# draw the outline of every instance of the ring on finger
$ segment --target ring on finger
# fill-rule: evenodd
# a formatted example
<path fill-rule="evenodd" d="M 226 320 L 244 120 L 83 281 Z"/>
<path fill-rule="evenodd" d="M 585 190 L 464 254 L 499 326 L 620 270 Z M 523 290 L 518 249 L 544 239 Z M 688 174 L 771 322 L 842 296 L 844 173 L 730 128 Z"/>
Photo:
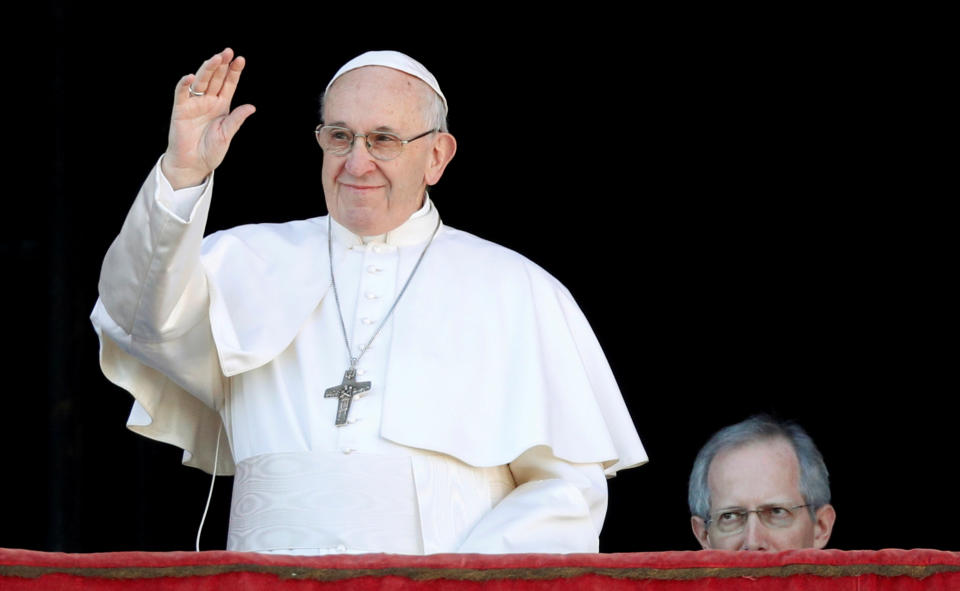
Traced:
<path fill-rule="evenodd" d="M 191 84 L 188 89 L 189 92 L 192 97 L 200 97 L 206 95 L 205 91 L 196 91 Z"/>

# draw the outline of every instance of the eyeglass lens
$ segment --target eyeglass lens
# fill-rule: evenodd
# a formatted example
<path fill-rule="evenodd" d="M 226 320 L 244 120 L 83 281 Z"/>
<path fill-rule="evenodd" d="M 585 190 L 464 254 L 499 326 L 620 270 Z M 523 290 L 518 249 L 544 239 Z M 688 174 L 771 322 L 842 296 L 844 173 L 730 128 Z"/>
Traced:
<path fill-rule="evenodd" d="M 403 148 L 403 142 L 398 136 L 384 132 L 371 132 L 365 135 L 355 135 L 350 129 L 330 126 L 322 126 L 317 131 L 317 138 L 323 150 L 334 155 L 345 155 L 351 151 L 356 137 L 363 137 L 367 148 L 371 155 L 378 159 L 387 160 L 395 158 L 400 154 Z"/>

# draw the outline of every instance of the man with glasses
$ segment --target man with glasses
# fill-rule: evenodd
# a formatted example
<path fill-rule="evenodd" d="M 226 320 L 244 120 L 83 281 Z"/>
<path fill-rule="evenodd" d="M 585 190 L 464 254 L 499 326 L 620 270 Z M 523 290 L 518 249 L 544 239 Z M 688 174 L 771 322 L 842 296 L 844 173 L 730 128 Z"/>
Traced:
<path fill-rule="evenodd" d="M 836 516 L 831 504 L 828 473 L 821 455 L 807 433 L 798 424 L 780 421 L 766 415 L 758 415 L 719 430 L 698 453 L 690 476 L 688 497 L 693 533 L 704 549 L 780 551 L 789 549 L 826 547 Z"/>
<path fill-rule="evenodd" d="M 92 317 L 101 339 L 101 365 L 105 375 L 137 398 L 127 426 L 141 434 L 183 447 L 185 463 L 216 473 L 235 473 L 228 549 L 281 553 L 596 552 L 607 499 L 605 478 L 647 459 L 599 343 L 567 290 L 545 271 L 518 254 L 442 224 L 426 189 L 439 181 L 457 146 L 446 125 L 447 102 L 434 76 L 418 62 L 398 52 L 367 52 L 344 65 L 327 86 L 316 137 L 322 152 L 322 187 L 329 216 L 282 224 L 249 225 L 202 238 L 215 170 L 252 107 L 229 105 L 245 62 L 228 48 L 182 79 L 176 90 L 167 151 L 145 183 L 103 265 L 98 302 Z"/>

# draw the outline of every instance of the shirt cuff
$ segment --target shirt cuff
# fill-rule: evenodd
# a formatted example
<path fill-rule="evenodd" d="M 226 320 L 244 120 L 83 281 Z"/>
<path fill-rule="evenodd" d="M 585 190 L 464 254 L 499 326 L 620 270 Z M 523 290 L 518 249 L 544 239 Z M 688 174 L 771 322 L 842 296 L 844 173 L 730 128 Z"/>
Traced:
<path fill-rule="evenodd" d="M 209 176 L 199 185 L 178 190 L 174 190 L 169 181 L 162 172 L 159 162 L 156 167 L 157 181 L 157 193 L 156 198 L 160 207 L 184 223 L 189 223 L 193 216 L 194 211 L 209 183 L 211 177 Z"/>

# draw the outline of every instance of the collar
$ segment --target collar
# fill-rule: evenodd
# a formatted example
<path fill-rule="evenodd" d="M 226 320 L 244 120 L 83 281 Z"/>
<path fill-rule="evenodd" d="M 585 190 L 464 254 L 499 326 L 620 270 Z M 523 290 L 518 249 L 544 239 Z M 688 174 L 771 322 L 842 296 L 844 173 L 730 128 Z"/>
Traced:
<path fill-rule="evenodd" d="M 440 215 L 427 194 L 423 206 L 401 225 L 385 234 L 374 236 L 358 236 L 331 217 L 330 221 L 334 240 L 349 247 L 380 243 L 398 247 L 420 244 L 429 239 L 437 225 Z"/>

